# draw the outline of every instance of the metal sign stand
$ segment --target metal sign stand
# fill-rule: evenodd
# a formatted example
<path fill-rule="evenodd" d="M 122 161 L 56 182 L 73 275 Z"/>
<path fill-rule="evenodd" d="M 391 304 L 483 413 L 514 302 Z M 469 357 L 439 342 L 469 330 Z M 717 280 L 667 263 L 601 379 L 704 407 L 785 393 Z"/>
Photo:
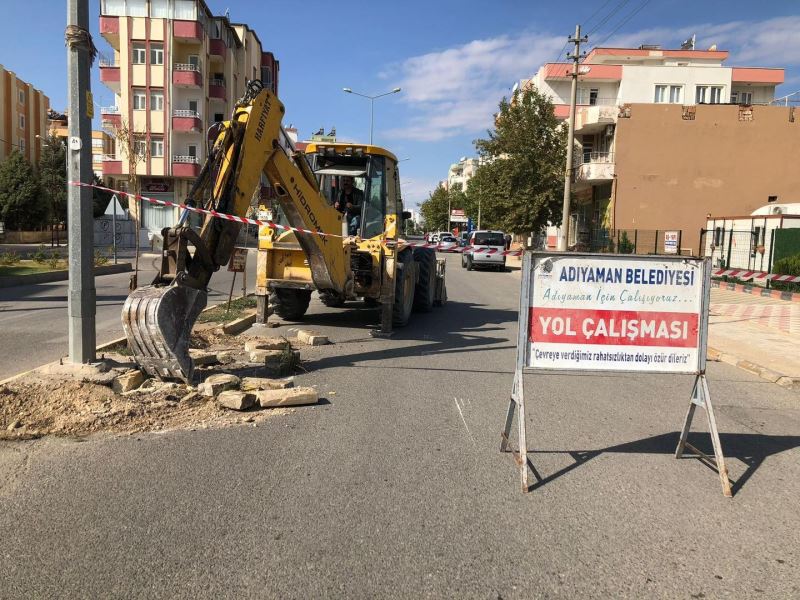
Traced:
<path fill-rule="evenodd" d="M 702 354 L 700 361 L 700 371 L 696 376 L 687 413 L 675 453 L 675 458 L 698 458 L 718 472 L 721 481 L 723 496 L 732 498 L 732 490 L 723 453 L 705 371 L 707 336 L 707 317 L 710 298 L 710 270 L 707 266 L 705 270 L 704 292 L 701 306 L 704 316 L 700 347 Z M 526 353 L 531 309 L 529 303 L 531 295 L 531 270 L 532 254 L 525 252 L 522 263 L 522 281 L 521 285 L 516 365 L 510 400 L 504 427 L 501 437 L 500 452 L 509 452 L 511 433 L 516 411 L 518 423 L 518 450 L 510 450 L 520 470 L 520 475 L 522 491 L 527 494 L 530 490 L 528 475 L 529 467 L 525 415 L 523 375 L 526 367 Z M 714 457 L 705 454 L 687 441 L 688 436 L 695 410 L 698 406 L 705 409 L 714 453 Z M 686 447 L 695 454 L 684 455 Z"/>
<path fill-rule="evenodd" d="M 718 431 L 714 412 L 705 373 L 700 373 L 695 380 L 689 406 L 674 457 L 678 459 L 684 457 L 684 449 L 687 448 L 695 454 L 685 456 L 689 458 L 697 458 L 704 461 L 717 470 L 722 484 L 723 496 L 732 497 L 732 492 Z M 697 406 L 705 408 L 708 422 L 708 426 L 715 457 L 711 457 L 699 450 L 687 441 L 688 436 L 695 410 Z"/>

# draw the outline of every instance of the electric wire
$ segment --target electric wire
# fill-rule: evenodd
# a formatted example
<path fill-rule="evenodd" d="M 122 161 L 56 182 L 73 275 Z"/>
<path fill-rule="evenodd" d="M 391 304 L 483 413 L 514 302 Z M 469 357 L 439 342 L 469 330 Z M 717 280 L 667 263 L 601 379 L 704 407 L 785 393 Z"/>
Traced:
<path fill-rule="evenodd" d="M 651 0 L 643 0 L 643 2 L 616 26 L 602 41 L 595 45 L 595 47 L 604 45 L 622 26 L 623 26 L 627 23 L 643 9 L 644 9 Z"/>
<path fill-rule="evenodd" d="M 597 31 L 619 12 L 630 0 L 621 0 L 621 2 L 614 8 L 598 23 L 585 35 L 590 35 Z"/>
<path fill-rule="evenodd" d="M 589 25 L 594 17 L 600 13 L 612 0 L 606 0 L 584 23 L 584 27 L 588 28 Z"/>

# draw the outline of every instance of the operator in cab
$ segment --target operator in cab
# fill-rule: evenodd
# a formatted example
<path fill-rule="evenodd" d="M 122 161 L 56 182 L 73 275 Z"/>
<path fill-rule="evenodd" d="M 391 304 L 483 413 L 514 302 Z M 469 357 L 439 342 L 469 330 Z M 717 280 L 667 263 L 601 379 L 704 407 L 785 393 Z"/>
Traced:
<path fill-rule="evenodd" d="M 358 228 L 358 218 L 361 213 L 361 208 L 363 197 L 362 191 L 353 185 L 354 181 L 352 176 L 343 176 L 341 180 L 341 189 L 335 202 L 334 207 L 345 215 L 345 219 L 348 225 L 348 235 L 356 235 Z"/>

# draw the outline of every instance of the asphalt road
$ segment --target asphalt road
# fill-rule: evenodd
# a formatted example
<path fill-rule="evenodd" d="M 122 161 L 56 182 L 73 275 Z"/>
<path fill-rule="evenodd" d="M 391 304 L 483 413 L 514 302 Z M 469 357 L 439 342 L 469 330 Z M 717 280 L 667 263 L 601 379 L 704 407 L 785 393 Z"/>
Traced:
<path fill-rule="evenodd" d="M 53 283 L 0 288 L 0 347 L 4 350 L 0 356 L 0 380 L 68 355 L 67 281 Z M 129 292 L 130 273 L 96 276 L 95 281 L 97 302 L 96 335 L 98 345 L 122 336 L 121 308 Z M 233 274 L 223 269 L 213 276 L 210 287 L 209 305 L 227 299 Z M 152 281 L 156 272 L 153 254 L 140 259 L 139 283 L 143 285 Z M 248 262 L 248 287 L 251 292 L 255 281 L 255 255 L 251 252 Z M 235 294 L 241 294 L 241 274 L 237 278 Z"/>
<path fill-rule="evenodd" d="M 451 257 L 447 307 L 421 316 L 390 340 L 369 338 L 364 327 L 377 321 L 377 313 L 357 305 L 337 312 L 313 302 L 307 324 L 327 333 L 336 344 L 303 352 L 308 373 L 297 377 L 300 384 L 316 385 L 326 401 L 252 426 L 70 441 L 55 438 L 0 446 L 0 596 L 9 598 L 54 597 L 270 597 L 637 598 L 798 597 L 800 593 L 800 513 L 796 510 L 800 481 L 800 403 L 796 394 L 724 364 L 711 363 L 708 375 L 736 493 L 733 499 L 723 498 L 716 474 L 695 460 L 672 458 L 692 381 L 679 376 L 584 375 L 527 376 L 529 448 L 540 480 L 530 494 L 521 494 L 514 461 L 497 450 L 513 372 L 518 274 L 462 271 Z M 689 440 L 710 452 L 708 437 L 697 432 Z"/>

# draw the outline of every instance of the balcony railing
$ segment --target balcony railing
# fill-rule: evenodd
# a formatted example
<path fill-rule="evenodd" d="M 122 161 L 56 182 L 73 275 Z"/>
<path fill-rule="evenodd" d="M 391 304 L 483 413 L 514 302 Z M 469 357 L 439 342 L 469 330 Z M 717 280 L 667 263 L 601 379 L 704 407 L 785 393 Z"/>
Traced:
<path fill-rule="evenodd" d="M 590 98 L 585 96 L 583 97 L 578 97 L 576 103 L 579 106 L 612 106 L 616 105 L 622 102 L 616 97 L 604 97 Z"/>
<path fill-rule="evenodd" d="M 122 159 L 121 158 L 114 155 L 103 154 L 101 158 L 102 161 L 105 162 L 119 161 Z"/>
<path fill-rule="evenodd" d="M 183 155 L 174 155 L 173 158 L 173 163 L 188 164 L 199 164 L 199 158 L 195 156 Z"/>
<path fill-rule="evenodd" d="M 116 59 L 105 57 L 107 56 L 100 55 L 99 60 L 99 67 L 120 67 L 119 63 L 114 60 Z"/>
<path fill-rule="evenodd" d="M 177 71 L 183 71 L 200 72 L 200 64 L 180 63 L 175 63 L 174 68 Z"/>
<path fill-rule="evenodd" d="M 101 111 L 100 109 L 101 114 L 107 114 L 116 115 L 120 114 L 120 108 L 117 106 L 113 106 L 109 107 L 101 107 Z"/>
<path fill-rule="evenodd" d="M 195 118 L 199 119 L 200 115 L 198 111 L 183 109 L 176 109 L 172 112 L 174 117 L 189 118 Z"/>
<path fill-rule="evenodd" d="M 222 87 L 225 87 L 225 83 L 224 79 L 220 78 L 211 78 L 209 82 L 210 86 L 211 85 Z"/>
<path fill-rule="evenodd" d="M 600 163 L 605 164 L 614 162 L 614 152 L 583 152 L 581 156 L 583 164 L 588 163 Z"/>

